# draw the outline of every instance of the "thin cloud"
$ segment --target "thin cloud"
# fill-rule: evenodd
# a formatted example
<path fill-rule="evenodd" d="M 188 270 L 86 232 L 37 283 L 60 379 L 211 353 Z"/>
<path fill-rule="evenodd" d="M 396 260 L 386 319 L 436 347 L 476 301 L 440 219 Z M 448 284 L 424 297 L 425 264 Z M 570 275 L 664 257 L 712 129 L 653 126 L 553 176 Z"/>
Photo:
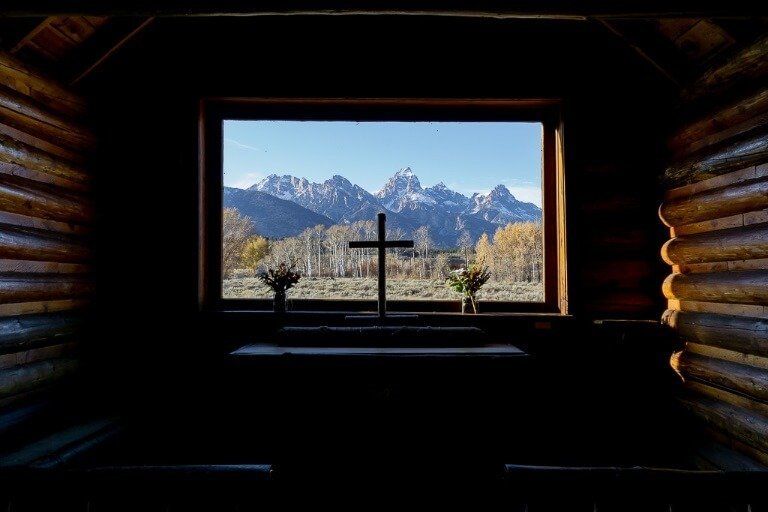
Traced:
<path fill-rule="evenodd" d="M 260 148 L 243 143 L 234 139 L 229 138 L 225 138 L 223 142 L 228 143 L 238 148 L 261 152 L 261 151 L 265 151 Z"/>

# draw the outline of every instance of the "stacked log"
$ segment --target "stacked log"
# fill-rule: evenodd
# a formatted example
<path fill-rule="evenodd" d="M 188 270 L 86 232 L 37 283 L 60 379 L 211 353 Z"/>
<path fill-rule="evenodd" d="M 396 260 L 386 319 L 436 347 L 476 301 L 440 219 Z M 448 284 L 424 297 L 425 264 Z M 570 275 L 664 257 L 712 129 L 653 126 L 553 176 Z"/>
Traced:
<path fill-rule="evenodd" d="M 688 392 L 681 400 L 684 406 L 699 418 L 716 439 L 764 464 L 768 463 L 768 279 L 768 89 L 758 81 L 768 74 L 768 37 L 745 49 L 722 66 L 708 71 L 686 91 L 687 109 L 698 114 L 670 137 L 669 146 L 675 157 L 663 176 L 668 188 L 659 211 L 661 219 L 670 229 L 671 238 L 662 248 L 662 257 L 673 271 L 661 288 L 670 303 L 662 321 L 677 331 L 685 342 L 685 349 L 672 357 L 672 366 L 683 378 Z"/>
<path fill-rule="evenodd" d="M 13 425 L 23 425 L 24 411 L 40 411 L 49 390 L 60 388 L 64 381 L 76 374 L 80 364 L 78 354 L 82 336 L 83 309 L 87 308 L 93 292 L 90 231 L 93 218 L 93 209 L 89 193 L 91 179 L 87 165 L 96 140 L 84 124 L 85 104 L 81 99 L 61 85 L 25 65 L 16 58 L 0 52 L 0 425 L 7 416 Z"/>

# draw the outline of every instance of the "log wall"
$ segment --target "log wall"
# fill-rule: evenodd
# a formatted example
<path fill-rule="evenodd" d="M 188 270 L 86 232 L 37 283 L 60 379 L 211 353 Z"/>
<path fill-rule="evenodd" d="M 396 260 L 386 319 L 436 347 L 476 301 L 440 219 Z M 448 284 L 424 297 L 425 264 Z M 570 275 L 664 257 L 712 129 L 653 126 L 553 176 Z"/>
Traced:
<path fill-rule="evenodd" d="M 661 219 L 670 229 L 670 239 L 662 246 L 661 256 L 673 268 L 662 287 L 669 304 L 662 320 L 682 337 L 686 348 L 672 357 L 672 365 L 685 382 L 686 394 L 682 399 L 683 405 L 699 418 L 707 433 L 716 440 L 768 466 L 768 88 L 764 85 L 768 70 L 755 62 L 768 62 L 768 42 L 766 38 L 743 50 L 723 64 L 708 71 L 683 94 L 689 119 L 670 137 L 669 146 L 674 156 L 665 173 L 666 193 L 659 211 Z"/>
<path fill-rule="evenodd" d="M 84 318 L 92 292 L 90 235 L 93 218 L 90 177 L 86 164 L 95 144 L 93 135 L 81 121 L 85 112 L 85 103 L 70 91 L 30 68 L 15 58 L 0 52 L 0 431 L 23 430 L 31 418 L 47 409 L 56 393 L 80 371 Z"/>

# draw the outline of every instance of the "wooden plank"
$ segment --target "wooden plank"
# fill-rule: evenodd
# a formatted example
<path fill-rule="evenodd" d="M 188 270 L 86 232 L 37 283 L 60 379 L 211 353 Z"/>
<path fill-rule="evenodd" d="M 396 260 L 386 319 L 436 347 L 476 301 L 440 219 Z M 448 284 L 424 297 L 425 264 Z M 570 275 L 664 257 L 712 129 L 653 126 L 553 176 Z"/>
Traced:
<path fill-rule="evenodd" d="M 768 209 L 768 178 L 761 178 L 743 182 L 730 186 L 700 193 L 685 199 L 681 199 L 662 203 L 659 213 L 661 219 L 667 226 L 672 227 L 713 219 L 718 219 L 746 212 Z"/>
<path fill-rule="evenodd" d="M 714 231 L 743 226 L 745 214 L 741 213 L 730 216 L 708 220 L 683 225 L 679 226 L 671 227 L 671 237 L 676 237 Z"/>
<path fill-rule="evenodd" d="M 714 346 L 698 344 L 699 343 L 686 343 L 686 350 L 692 353 L 707 357 L 714 358 L 759 368 L 764 370 L 768 370 L 768 358 L 751 354 L 747 354 Z"/>
<path fill-rule="evenodd" d="M 682 186 L 669 189 L 664 192 L 664 202 L 670 202 L 682 199 L 687 199 L 694 195 L 707 191 L 723 188 L 733 184 L 756 179 L 759 176 L 756 171 L 756 166 L 747 166 L 737 170 L 711 178 Z"/>
<path fill-rule="evenodd" d="M 40 107 L 29 98 L 10 89 L 0 85 L 0 119 L 6 124 L 14 127 L 19 130 L 54 143 L 81 150 L 92 149 L 95 145 L 95 138 L 87 129 Z"/>
<path fill-rule="evenodd" d="M 91 255 L 90 248 L 82 239 L 72 236 L 38 229 L 13 226 L 5 224 L 0 224 L 0 258 L 29 260 L 49 262 L 72 263 L 79 263 L 88 261 Z"/>
<path fill-rule="evenodd" d="M 718 443 L 713 442 L 699 448 L 698 451 L 701 456 L 712 463 L 716 468 L 726 471 L 755 471 L 760 472 L 768 470 L 768 468 L 747 456 Z"/>
<path fill-rule="evenodd" d="M 0 370 L 6 369 L 21 365 L 35 363 L 41 361 L 74 355 L 80 345 L 76 342 L 61 343 L 63 344 L 52 345 L 31 349 L 26 351 L 4 354 L 0 355 Z"/>
<path fill-rule="evenodd" d="M 97 435 L 114 424 L 114 419 L 100 419 L 81 425 L 77 425 L 56 433 L 23 448 L 15 453 L 9 454 L 0 461 L 0 467 L 27 467 L 40 460 L 55 455 L 55 453 L 82 442 L 93 436 Z"/>
<path fill-rule="evenodd" d="M 0 397 L 6 397 L 25 392 L 38 387 L 60 381 L 74 374 L 79 369 L 79 361 L 75 358 L 63 358 L 59 359 L 40 361 L 26 365 L 17 366 L 9 369 L 0 370 Z"/>
<path fill-rule="evenodd" d="M 686 273 L 706 273 L 719 272 L 731 270 L 735 271 L 740 270 L 756 270 L 763 269 L 768 270 L 768 258 L 745 260 L 739 260 L 723 262 L 709 263 L 691 264 L 673 265 L 673 272 Z"/>
<path fill-rule="evenodd" d="M 685 389 L 724 403 L 740 408 L 752 411 L 763 416 L 768 417 L 768 404 L 761 402 L 749 397 L 731 392 L 725 389 L 719 388 L 703 382 L 699 382 L 691 380 L 684 383 Z"/>
<path fill-rule="evenodd" d="M 0 80 L 3 84 L 31 97 L 44 104 L 48 107 L 71 117 L 80 117 L 86 113 L 86 102 L 74 93 L 55 81 L 45 76 L 40 72 L 23 63 L 18 59 L 4 52 L 0 52 Z"/>
<path fill-rule="evenodd" d="M 690 183 L 707 179 L 749 166 L 765 163 L 768 159 L 768 134 L 764 133 L 752 134 L 743 140 L 736 142 L 732 142 L 721 148 L 714 149 L 706 155 L 691 157 L 681 162 L 670 165 L 664 172 L 664 181 L 669 186 L 675 187 L 683 184 Z"/>
<path fill-rule="evenodd" d="M 89 199 L 72 191 L 65 191 L 49 185 L 36 182 L 23 178 L 0 174 L 0 210 L 21 215 L 72 223 L 87 224 L 93 219 L 93 208 Z"/>
<path fill-rule="evenodd" d="M 23 350 L 44 345 L 59 344 L 64 340 L 70 338 L 81 330 L 83 325 L 83 315 L 65 312 L 25 315 L 13 317 L 0 317 L 0 353 L 5 353 Z"/>
<path fill-rule="evenodd" d="M 750 270 L 746 271 L 722 272 L 707 274 L 672 274 L 663 282 L 662 291 L 667 299 L 682 299 L 709 302 L 717 302 L 743 304 L 758 304 L 763 305 L 768 303 L 768 272 L 760 270 Z"/>
<path fill-rule="evenodd" d="M 768 37 L 764 37 L 752 45 L 742 50 L 722 64 L 708 70 L 688 88 L 681 95 L 684 101 L 691 101 L 699 99 L 705 96 L 710 97 L 721 94 L 730 89 L 736 84 L 751 80 L 755 80 L 768 74 Z"/>
<path fill-rule="evenodd" d="M 562 19 L 583 20 L 591 17 L 606 18 L 702 18 L 721 17 L 726 13 L 731 17 L 756 16 L 755 4 L 748 3 L 734 3 L 727 6 L 675 1 L 647 0 L 643 2 L 577 2 L 558 0 L 546 2 L 492 2 L 481 0 L 472 3 L 469 9 L 455 6 L 463 4 L 446 2 L 447 7 L 425 8 L 434 2 L 419 2 L 414 7 L 414 2 L 394 1 L 382 3 L 342 2 L 298 2 L 294 1 L 270 2 L 200 0 L 189 3 L 181 3 L 177 1 L 118 1 L 106 3 L 94 0 L 59 0 L 55 3 L 34 3 L 17 0 L 7 0 L 6 13 L 13 16 L 88 15 L 104 16 L 154 14 L 166 16 L 219 15 L 276 16 L 296 16 L 397 15 L 483 17 L 498 19 Z"/>
<path fill-rule="evenodd" d="M 79 193 L 87 193 L 91 188 L 89 183 L 85 182 L 76 182 L 36 171 L 31 170 L 16 164 L 11 164 L 0 161 L 0 174 L 5 174 L 22 178 L 32 181 L 42 183 L 59 188 L 72 191 Z"/>
<path fill-rule="evenodd" d="M 48 231 L 65 235 L 71 235 L 74 237 L 85 237 L 92 232 L 92 226 L 52 220 L 12 213 L 0 211 L 0 224 L 22 228 L 28 228 L 43 231 Z"/>
<path fill-rule="evenodd" d="M 86 158 L 82 151 L 67 147 L 61 144 L 57 144 L 46 139 L 35 136 L 6 123 L 0 117 L 0 132 L 13 139 L 22 142 L 28 146 L 32 147 L 55 156 L 56 157 L 77 164 L 84 164 Z"/>
<path fill-rule="evenodd" d="M 61 450 L 46 456 L 33 462 L 32 467 L 40 469 L 48 469 L 64 465 L 82 457 L 91 450 L 116 437 L 122 432 L 122 428 L 116 424 L 111 424 L 92 436 L 89 436 L 81 441 L 70 445 Z"/>
<path fill-rule="evenodd" d="M 746 226 L 762 223 L 768 223 L 768 209 L 764 209 L 745 213 L 733 215 L 732 216 L 709 220 L 670 228 L 672 237 L 682 236 L 731 228 L 735 227 Z"/>
<path fill-rule="evenodd" d="M 696 397 L 686 396 L 679 399 L 681 404 L 711 427 L 724 431 L 729 432 L 732 436 L 750 446 L 765 452 L 768 451 L 768 419 L 761 414 L 705 397 Z"/>
<path fill-rule="evenodd" d="M 0 317 L 35 314 L 65 311 L 82 311 L 88 309 L 91 304 L 89 300 L 81 299 L 61 299 L 63 300 L 45 301 L 38 301 L 18 303 L 0 304 Z"/>
<path fill-rule="evenodd" d="M 768 401 L 768 371 L 763 369 L 699 355 L 684 350 L 671 359 L 672 368 L 685 378 L 706 382 L 718 387 L 737 392 L 763 402 Z"/>
<path fill-rule="evenodd" d="M 393 357 L 430 356 L 443 358 L 448 357 L 463 357 L 467 354 L 490 357 L 523 357 L 527 355 L 515 346 L 503 344 L 496 344 L 484 346 L 464 347 L 349 347 L 317 346 L 313 347 L 285 346 L 270 344 L 251 344 L 234 351 L 231 355 L 238 358 L 308 356 L 318 356 L 345 357 L 350 356 Z"/>
<path fill-rule="evenodd" d="M 679 236 L 667 241 L 662 248 L 661 253 L 663 260 L 671 265 L 730 261 L 768 258 L 768 224 L 757 224 L 751 226 L 723 229 L 718 231 L 685 236 Z"/>
<path fill-rule="evenodd" d="M 756 355 L 768 357 L 768 319 L 754 318 L 685 311 L 666 310 L 661 321 L 666 325 L 676 330 L 684 340 L 718 347 Z"/>
<path fill-rule="evenodd" d="M 701 62 L 710 58 L 714 55 L 733 45 L 735 41 L 727 32 L 711 21 L 704 19 L 697 23 L 675 40 L 675 43 L 682 52 L 690 59 L 697 62 Z"/>
<path fill-rule="evenodd" d="M 19 275 L 11 273 L 1 273 L 0 278 L 0 304 L 21 302 L 44 301 L 83 298 L 92 294 L 94 289 L 93 282 L 79 275 L 42 274 L 38 275 Z"/>
<path fill-rule="evenodd" d="M 87 183 L 90 179 L 88 173 L 80 167 L 63 159 L 56 157 L 0 133 L 0 161 L 21 166 L 30 170 L 47 174 L 78 183 Z"/>
<path fill-rule="evenodd" d="M 39 261 L 4 259 L 0 259 L 0 273 L 4 272 L 25 273 L 45 273 L 68 274 L 87 274 L 92 272 L 92 267 L 86 264 L 66 263 Z"/>
<path fill-rule="evenodd" d="M 740 123 L 699 139 L 685 147 L 682 151 L 676 154 L 675 158 L 682 159 L 697 153 L 705 153 L 711 148 L 736 140 L 747 138 L 750 133 L 759 131 L 768 124 L 768 112 L 763 112 Z"/>
<path fill-rule="evenodd" d="M 768 307 L 762 305 L 744 304 L 732 304 L 702 301 L 669 299 L 668 302 L 668 308 L 675 311 L 683 311 L 709 313 L 758 318 L 768 318 Z"/>
<path fill-rule="evenodd" d="M 704 430 L 708 437 L 714 441 L 735 451 L 743 454 L 756 462 L 764 466 L 768 466 L 768 453 L 761 451 L 734 438 L 727 433 L 711 428 L 705 428 Z"/>
<path fill-rule="evenodd" d="M 768 209 L 764 210 L 749 212 L 744 214 L 744 225 L 750 225 L 764 222 L 768 222 Z"/>

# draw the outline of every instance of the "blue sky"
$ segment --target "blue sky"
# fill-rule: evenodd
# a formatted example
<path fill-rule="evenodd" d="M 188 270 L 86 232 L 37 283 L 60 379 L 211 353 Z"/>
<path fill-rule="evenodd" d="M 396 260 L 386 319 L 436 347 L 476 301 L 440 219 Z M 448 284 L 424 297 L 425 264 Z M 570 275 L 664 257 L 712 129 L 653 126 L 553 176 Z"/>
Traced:
<path fill-rule="evenodd" d="M 541 205 L 541 125 L 537 123 L 487 122 L 396 122 L 298 121 L 224 121 L 224 186 L 245 188 L 270 174 L 289 174 L 321 182 L 335 174 L 340 174 L 372 193 L 380 189 L 389 177 L 402 167 L 410 167 L 426 188 L 443 180 L 447 186 L 468 196 L 475 192 L 485 192 L 502 183 L 519 199 Z"/>

